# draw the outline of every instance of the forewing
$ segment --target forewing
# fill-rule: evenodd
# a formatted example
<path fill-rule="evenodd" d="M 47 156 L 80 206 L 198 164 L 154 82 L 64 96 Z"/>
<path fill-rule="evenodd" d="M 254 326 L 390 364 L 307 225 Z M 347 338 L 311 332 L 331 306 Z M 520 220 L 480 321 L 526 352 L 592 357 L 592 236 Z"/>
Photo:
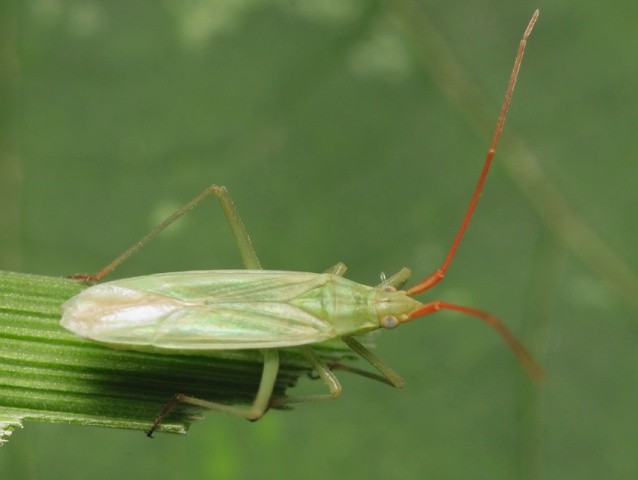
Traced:
<path fill-rule="evenodd" d="M 234 304 L 217 304 L 213 306 L 199 306 L 179 309 L 158 320 L 150 332 L 148 325 L 140 325 L 142 336 L 136 331 L 138 327 L 134 325 L 103 332 L 100 341 L 123 345 L 127 344 L 177 350 L 201 350 L 271 348 L 291 346 L 323 341 L 335 336 L 333 326 L 293 306 L 284 304 L 265 302 L 254 302 L 242 305 Z"/>
<path fill-rule="evenodd" d="M 237 270 L 233 271 L 194 271 L 162 274 L 118 280 L 90 287 L 64 305 L 62 325 L 80 335 L 100 342 L 134 348 L 149 347 L 182 350 L 198 350 L 272 348 L 298 345 L 323 341 L 337 335 L 330 323 L 288 302 L 325 283 L 325 276 L 318 274 L 291 272 Z"/>
<path fill-rule="evenodd" d="M 188 303 L 247 302 L 261 301 L 266 298 L 271 302 L 285 302 L 325 283 L 325 276 L 320 274 L 297 272 L 257 270 L 213 270 L 211 271 L 192 271 L 165 273 L 119 280 L 110 283 L 123 287 L 165 296 L 181 300 Z"/>

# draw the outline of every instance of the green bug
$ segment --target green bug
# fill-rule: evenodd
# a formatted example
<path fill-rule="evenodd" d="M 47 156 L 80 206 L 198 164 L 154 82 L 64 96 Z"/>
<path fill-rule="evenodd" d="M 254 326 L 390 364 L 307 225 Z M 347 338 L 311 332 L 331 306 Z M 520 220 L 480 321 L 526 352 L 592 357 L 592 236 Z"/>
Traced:
<path fill-rule="evenodd" d="M 342 387 L 332 369 L 346 366 L 328 366 L 313 350 L 312 345 L 338 338 L 377 369 L 381 375 L 362 373 L 398 388 L 403 386 L 404 380 L 353 337 L 381 328 L 389 329 L 440 310 L 453 310 L 479 318 L 491 325 L 500 333 L 534 379 L 542 379 L 542 371 L 512 333 L 494 316 L 474 308 L 438 301 L 422 303 L 412 297 L 431 288 L 443 279 L 473 214 L 499 140 L 527 41 L 538 15 L 536 10 L 521 40 L 501 111 L 483 169 L 468 209 L 444 262 L 434 273 L 406 291 L 399 290 L 411 275 L 407 268 L 372 288 L 343 278 L 345 267 L 341 262 L 324 273 L 262 270 L 246 230 L 225 187 L 213 185 L 209 187 L 96 274 L 73 276 L 80 280 L 97 282 L 101 280 L 169 225 L 213 194 L 217 197 L 235 238 L 246 270 L 191 271 L 159 274 L 118 280 L 89 287 L 63 305 L 61 325 L 80 336 L 115 347 L 171 353 L 201 353 L 214 350 L 259 349 L 264 357 L 263 373 L 254 402 L 248 406 L 225 405 L 181 394 L 176 395 L 159 413 L 147 434 L 151 436 L 166 415 L 179 401 L 228 413 L 252 420 L 260 418 L 270 407 L 291 403 L 332 399 L 341 395 Z M 328 387 L 330 393 L 297 397 L 271 398 L 279 366 L 279 348 L 298 348 Z"/>

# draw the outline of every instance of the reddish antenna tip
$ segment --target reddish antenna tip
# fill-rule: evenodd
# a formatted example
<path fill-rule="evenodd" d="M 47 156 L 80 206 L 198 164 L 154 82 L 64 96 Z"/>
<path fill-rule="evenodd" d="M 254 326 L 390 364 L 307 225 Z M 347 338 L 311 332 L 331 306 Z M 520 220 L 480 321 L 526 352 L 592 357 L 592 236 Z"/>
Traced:
<path fill-rule="evenodd" d="M 459 245 L 466 231 L 479 199 L 496 150 L 506 118 L 507 112 L 512 98 L 525 49 L 527 40 L 535 24 L 540 10 L 536 10 L 528 24 L 519 45 L 510 77 L 493 135 L 487 152 L 482 170 L 465 215 L 458 230 L 442 266 L 431 275 L 409 289 L 406 293 L 411 296 L 424 292 L 439 283 L 444 277 L 455 255 Z"/>
<path fill-rule="evenodd" d="M 536 9 L 534 12 L 526 29 L 523 37 L 526 41 L 529 36 L 538 18 L 540 13 L 540 9 Z"/>
<path fill-rule="evenodd" d="M 494 328 L 502 337 L 519 360 L 528 374 L 537 385 L 543 384 L 545 377 L 542 369 L 536 362 L 528 351 L 516 337 L 502 322 L 492 315 L 481 310 L 470 307 L 438 301 L 434 301 L 423 305 L 419 308 L 410 314 L 410 320 L 443 310 L 449 310 L 467 314 L 483 321 Z"/>
<path fill-rule="evenodd" d="M 506 115 L 512 98 L 527 41 L 540 13 L 537 8 L 533 14 L 521 38 L 509 81 L 490 145 L 487 151 L 483 167 L 467 210 L 442 266 L 429 276 L 406 291 L 406 295 L 413 296 L 419 294 L 431 288 L 442 281 L 454 257 L 471 219 L 481 194 L 506 119 Z M 538 384 L 542 384 L 544 380 L 544 373 L 525 348 L 508 328 L 494 316 L 475 308 L 446 303 L 441 301 L 434 301 L 423 305 L 411 313 L 409 317 L 410 320 L 445 309 L 461 312 L 478 318 L 490 325 L 499 333 L 516 355 L 530 377 Z"/>

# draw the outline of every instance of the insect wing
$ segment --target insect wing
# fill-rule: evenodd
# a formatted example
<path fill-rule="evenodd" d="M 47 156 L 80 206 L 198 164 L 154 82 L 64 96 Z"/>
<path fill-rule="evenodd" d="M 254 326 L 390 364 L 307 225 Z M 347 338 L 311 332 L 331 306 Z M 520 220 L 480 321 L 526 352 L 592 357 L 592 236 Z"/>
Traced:
<path fill-rule="evenodd" d="M 231 304 L 181 309 L 166 317 L 158 327 L 152 345 L 159 348 L 178 349 L 226 349 L 275 348 L 319 342 L 334 337 L 335 333 L 331 325 L 322 321 L 294 306 L 283 304 L 252 302 L 241 307 Z"/>
<path fill-rule="evenodd" d="M 189 303 L 238 303 L 268 300 L 270 302 L 286 302 L 326 283 L 326 275 L 313 273 L 263 270 L 213 270 L 209 271 L 191 271 L 164 273 L 118 280 L 101 285 L 114 285 L 169 297 Z"/>
<path fill-rule="evenodd" d="M 330 323 L 288 302 L 309 291 L 324 286 L 325 275 L 293 272 L 242 271 L 213 271 L 169 273 L 120 280 L 90 287 L 64 304 L 62 325 L 77 334 L 100 342 L 133 348 L 153 348 L 179 350 L 205 350 L 285 347 L 323 341 L 335 337 L 335 331 Z"/>

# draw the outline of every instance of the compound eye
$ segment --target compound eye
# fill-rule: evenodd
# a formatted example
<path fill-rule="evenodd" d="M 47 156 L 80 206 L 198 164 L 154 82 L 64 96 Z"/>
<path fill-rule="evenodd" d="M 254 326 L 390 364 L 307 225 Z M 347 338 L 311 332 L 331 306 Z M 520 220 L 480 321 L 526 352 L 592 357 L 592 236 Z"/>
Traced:
<path fill-rule="evenodd" d="M 396 292 L 397 290 L 396 288 L 390 285 L 387 285 L 383 287 L 382 286 L 382 290 L 386 292 Z"/>
<path fill-rule="evenodd" d="M 388 315 L 381 320 L 381 325 L 383 328 L 390 329 L 394 328 L 399 325 L 399 322 L 397 318 L 393 316 L 389 315 Z"/>

